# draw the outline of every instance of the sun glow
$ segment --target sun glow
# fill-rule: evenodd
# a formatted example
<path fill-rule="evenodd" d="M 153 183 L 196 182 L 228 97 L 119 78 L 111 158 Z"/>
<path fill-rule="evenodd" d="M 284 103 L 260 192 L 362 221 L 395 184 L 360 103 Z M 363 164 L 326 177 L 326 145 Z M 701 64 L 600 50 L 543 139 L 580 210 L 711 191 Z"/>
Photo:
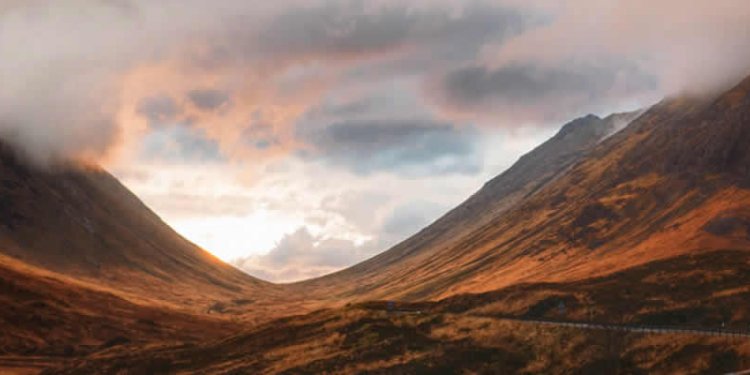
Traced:
<path fill-rule="evenodd" d="M 225 261 L 229 261 L 246 256 L 263 254 L 271 250 L 284 235 L 292 232 L 301 225 L 302 221 L 279 212 L 264 210 L 259 210 L 245 216 L 225 216 L 185 219 L 179 219 L 171 222 L 174 229 L 198 245 Z"/>

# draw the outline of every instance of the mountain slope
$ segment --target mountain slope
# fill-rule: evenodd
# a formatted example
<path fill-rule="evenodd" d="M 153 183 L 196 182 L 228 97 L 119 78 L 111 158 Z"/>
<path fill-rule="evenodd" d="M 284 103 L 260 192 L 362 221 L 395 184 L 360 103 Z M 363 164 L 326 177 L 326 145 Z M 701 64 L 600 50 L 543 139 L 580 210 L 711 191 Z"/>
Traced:
<path fill-rule="evenodd" d="M 602 140 L 618 131 L 637 116 L 638 112 L 612 114 L 603 119 L 593 115 L 578 118 L 564 125 L 556 135 L 522 157 L 506 171 L 489 181 L 478 191 L 464 202 L 418 233 L 380 255 L 340 272 L 295 284 L 306 290 L 314 290 L 337 284 L 352 284 L 354 279 L 360 288 L 345 290 L 344 297 L 373 293 L 381 298 L 387 295 L 377 280 L 391 275 L 391 268 L 399 269 L 407 262 L 415 267 L 440 253 L 450 252 L 453 246 L 459 246 L 463 236 L 482 227 L 557 178 L 577 162 Z"/>
<path fill-rule="evenodd" d="M 514 175 L 514 170 L 539 171 L 539 167 L 525 165 L 543 146 L 523 158 L 510 170 L 489 183 L 458 210 L 483 197 L 490 197 L 479 204 L 489 215 L 466 213 L 479 218 L 473 226 L 456 219 L 456 229 L 445 218 L 457 216 L 456 210 L 408 240 L 385 253 L 342 272 L 297 285 L 313 294 L 319 289 L 330 295 L 356 300 L 379 298 L 416 300 L 440 298 L 457 294 L 489 291 L 519 283 L 562 282 L 590 278 L 684 254 L 696 254 L 720 250 L 750 250 L 746 223 L 750 222 L 750 192 L 747 188 L 750 133 L 749 79 L 715 99 L 682 97 L 663 101 L 638 117 L 625 129 L 583 151 L 571 161 L 559 163 L 549 161 L 571 160 L 558 154 L 549 159 L 536 158 L 538 165 L 552 165 L 553 173 L 529 177 L 536 185 L 519 189 L 511 185 L 524 179 Z"/>
<path fill-rule="evenodd" d="M 37 168 L 22 161 L 6 146 L 0 145 L 0 249 L 5 254 L 32 265 L 67 276 L 129 293 L 134 298 L 155 299 L 167 301 L 192 309 L 204 309 L 213 300 L 265 296 L 274 289 L 271 284 L 255 279 L 224 263 L 180 236 L 164 223 L 113 177 L 104 171 L 94 167 L 64 166 L 48 169 Z"/>
<path fill-rule="evenodd" d="M 169 341 L 194 341 L 220 337 L 238 329 L 238 325 L 212 317 L 199 316 L 154 305 L 136 304 L 118 295 L 117 291 L 100 286 L 94 286 L 0 255 L 0 302 L 4 308 L 0 312 L 0 324 L 3 333 L 0 337 L 0 372 L 2 372 L 2 355 L 17 354 L 66 358 L 126 343 L 140 343 L 160 340 Z"/>

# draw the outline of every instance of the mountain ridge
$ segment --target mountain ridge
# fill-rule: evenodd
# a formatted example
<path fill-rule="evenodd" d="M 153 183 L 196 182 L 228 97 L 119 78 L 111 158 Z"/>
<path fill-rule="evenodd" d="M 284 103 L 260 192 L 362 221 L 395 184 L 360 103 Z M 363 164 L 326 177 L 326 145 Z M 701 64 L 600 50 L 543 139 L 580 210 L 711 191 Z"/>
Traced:
<path fill-rule="evenodd" d="M 624 129 L 585 149 L 585 156 L 557 169 L 560 174 L 532 189 L 518 201 L 493 213 L 491 205 L 483 204 L 484 212 L 491 212 L 490 219 L 473 226 L 462 225 L 463 232 L 432 233 L 427 229 L 380 255 L 343 271 L 294 285 L 313 295 L 320 289 L 325 294 L 355 300 L 388 298 L 414 300 L 442 298 L 461 293 L 482 292 L 521 282 L 560 281 L 591 277 L 684 253 L 708 251 L 724 246 L 745 248 L 748 242 L 738 238 L 715 238 L 700 229 L 709 223 L 695 212 L 713 216 L 716 207 L 747 204 L 747 192 L 735 189 L 733 182 L 744 169 L 748 109 L 747 80 L 715 99 L 700 97 L 683 97 L 666 99 L 640 114 Z M 533 155 L 532 151 L 470 198 L 469 203 L 490 187 L 496 186 Z M 664 228 L 684 226 L 692 236 L 678 237 Z M 680 249 L 648 250 L 663 247 L 668 238 L 685 247 Z M 574 121 L 548 142 L 558 140 L 577 127 Z M 427 228 L 446 222 L 465 202 Z M 502 202 L 508 195 L 499 194 L 493 203 Z M 431 243 L 447 238 L 446 242 L 431 247 Z M 336 284 L 358 286 L 341 289 Z M 531 173 L 537 182 L 542 173 Z M 623 249 L 636 248 L 631 255 Z M 603 254 L 609 254 L 612 259 L 602 259 Z M 743 222 L 743 215 L 735 220 Z"/>
<path fill-rule="evenodd" d="M 488 222 L 491 218 L 500 214 L 550 182 L 572 165 L 591 148 L 639 115 L 640 111 L 613 114 L 603 118 L 593 115 L 581 117 L 563 125 L 556 135 L 521 157 L 511 167 L 487 182 L 475 193 L 462 203 L 413 236 L 372 258 L 342 271 L 310 280 L 293 283 L 294 287 L 310 285 L 313 289 L 326 280 L 350 273 L 368 273 L 370 269 L 386 266 L 411 255 L 415 249 L 427 249 L 437 241 L 449 239 L 455 234 L 452 228 L 457 227 L 477 229 Z"/>

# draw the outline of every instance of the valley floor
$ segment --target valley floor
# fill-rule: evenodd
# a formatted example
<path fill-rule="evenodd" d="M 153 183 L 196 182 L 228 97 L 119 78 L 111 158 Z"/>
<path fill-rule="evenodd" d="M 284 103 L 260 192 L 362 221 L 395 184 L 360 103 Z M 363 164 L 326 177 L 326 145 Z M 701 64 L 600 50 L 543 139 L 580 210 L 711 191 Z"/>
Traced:
<path fill-rule="evenodd" d="M 387 374 L 442 373 L 446 374 L 461 373 L 548 373 L 612 374 L 617 373 L 723 373 L 740 370 L 750 365 L 750 340 L 746 337 L 716 337 L 707 335 L 663 332 L 645 333 L 614 330 L 592 330 L 587 328 L 524 322 L 468 313 L 457 314 L 426 310 L 417 312 L 387 311 L 384 304 L 377 306 L 370 304 L 335 310 L 319 311 L 308 315 L 278 320 L 251 331 L 206 344 L 153 347 L 122 347 L 67 363 L 64 369 L 46 372 L 67 374 L 156 373 L 215 373 L 219 374 L 308 373 L 380 373 Z"/>
<path fill-rule="evenodd" d="M 57 351 L 58 344 L 46 345 L 42 340 L 46 332 L 64 338 L 65 334 L 81 335 L 44 322 L 51 318 L 40 314 L 36 339 L 16 330 L 14 342 L 27 339 L 25 352 L 15 352 L 7 345 L 0 366 L 7 373 L 77 374 L 214 373 L 221 374 L 270 373 L 464 373 L 656 373 L 726 373 L 750 368 L 750 340 L 746 333 L 750 324 L 747 301 L 750 297 L 750 256 L 746 252 L 726 250 L 698 255 L 677 257 L 578 282 L 525 284 L 486 293 L 460 295 L 434 302 L 371 301 L 279 318 L 260 324 L 238 319 L 233 310 L 204 316 L 163 312 L 163 316 L 153 316 L 150 328 L 133 324 L 126 330 L 115 330 L 101 337 L 95 335 Z M 83 318 L 97 319 L 100 333 L 128 322 L 151 310 L 122 302 L 97 313 L 97 305 L 78 310 Z M 49 304 L 38 308 L 55 308 L 54 298 L 42 296 Z M 6 310 L 3 316 L 4 328 L 14 316 Z M 741 335 L 716 335 L 716 331 L 745 333 Z M 80 325 L 59 321 L 60 326 L 74 327 Z M 106 313 L 120 311 L 116 321 Z"/>

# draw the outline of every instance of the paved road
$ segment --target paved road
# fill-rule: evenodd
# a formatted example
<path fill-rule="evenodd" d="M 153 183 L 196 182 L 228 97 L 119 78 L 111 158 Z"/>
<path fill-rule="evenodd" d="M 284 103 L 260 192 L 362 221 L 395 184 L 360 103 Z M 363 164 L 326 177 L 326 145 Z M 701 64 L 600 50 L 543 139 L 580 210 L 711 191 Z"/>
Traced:
<path fill-rule="evenodd" d="M 750 338 L 750 332 L 721 328 L 715 329 L 709 328 L 687 327 L 665 326 L 627 325 L 589 322 L 560 321 L 503 317 L 500 319 L 511 320 L 526 323 L 570 327 L 583 329 L 646 333 L 657 334 L 686 334 L 695 335 L 716 336 L 738 338 Z M 724 375 L 750 375 L 750 370 L 741 370 L 741 371 L 729 373 Z"/>
<path fill-rule="evenodd" d="M 550 325 L 585 329 L 598 330 L 603 330 L 661 334 L 684 334 L 714 336 L 745 338 L 750 338 L 750 331 L 746 331 L 723 328 L 691 327 L 667 326 L 634 325 L 624 324 L 616 324 L 593 322 L 531 319 L 511 317 L 498 317 L 499 319 L 510 320 L 527 323 Z"/>
<path fill-rule="evenodd" d="M 575 321 L 567 320 L 548 320 L 509 316 L 505 315 L 501 316 L 491 315 L 478 315 L 483 317 L 515 321 L 525 323 L 559 326 L 578 328 L 583 329 L 616 331 L 663 334 L 685 334 L 745 338 L 750 338 L 750 330 L 744 330 L 728 328 L 722 328 L 678 326 L 661 326 L 630 324 L 618 324 L 598 322 Z M 417 309 L 394 309 L 387 312 L 394 314 L 422 314 L 422 311 Z"/>
<path fill-rule="evenodd" d="M 508 320 L 525 323 L 570 327 L 583 329 L 616 331 L 663 334 L 686 334 L 712 336 L 732 337 L 743 338 L 750 338 L 750 330 L 744 330 L 729 328 L 721 328 L 686 326 L 661 326 L 630 324 L 616 324 L 612 323 L 560 320 L 526 318 L 522 317 L 504 315 L 500 316 L 494 315 L 478 315 L 489 318 Z M 388 312 L 394 314 L 422 314 L 422 311 L 418 309 L 409 309 L 397 308 L 392 310 L 388 308 Z"/>

